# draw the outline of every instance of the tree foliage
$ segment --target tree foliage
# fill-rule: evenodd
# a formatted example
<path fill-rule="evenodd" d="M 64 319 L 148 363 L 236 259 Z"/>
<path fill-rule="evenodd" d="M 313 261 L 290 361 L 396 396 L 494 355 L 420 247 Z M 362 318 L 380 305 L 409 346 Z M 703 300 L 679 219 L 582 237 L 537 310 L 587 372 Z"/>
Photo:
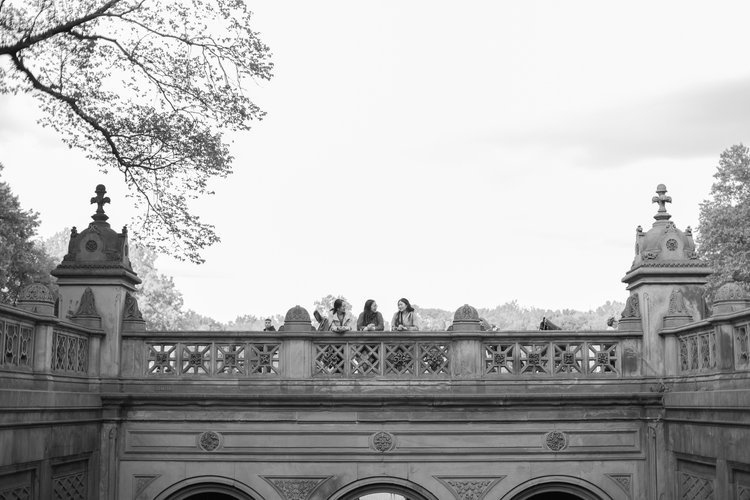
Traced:
<path fill-rule="evenodd" d="M 246 95 L 247 83 L 271 78 L 270 52 L 250 27 L 251 16 L 242 0 L 85 0 L 66 2 L 47 0 L 0 0 L 0 61 L 10 61 L 0 68 L 0 93 L 30 92 L 38 99 L 44 113 L 43 124 L 56 130 L 71 148 L 80 148 L 104 171 L 120 171 L 140 211 L 138 223 L 131 227 L 136 238 L 163 252 L 201 263 L 200 251 L 219 240 L 212 225 L 201 222 L 189 209 L 189 200 L 211 193 L 208 182 L 231 174 L 231 156 L 221 131 L 249 129 L 252 121 L 265 115 Z"/>
<path fill-rule="evenodd" d="M 49 273 L 55 265 L 54 261 L 45 251 L 43 247 L 33 240 L 39 223 L 38 214 L 30 210 L 23 210 L 17 197 L 12 192 L 7 183 L 0 181 L 0 302 L 7 303 L 14 303 L 18 298 L 23 287 L 35 281 L 40 281 L 49 283 L 51 278 Z M 3 168 L 0 163 L 0 174 Z"/>
<path fill-rule="evenodd" d="M 750 278 L 750 150 L 740 143 L 727 149 L 721 155 L 710 193 L 710 197 L 701 204 L 699 218 L 698 250 L 703 258 L 710 262 L 716 273 L 710 277 L 709 291 L 714 290 L 733 276 L 747 282 Z"/>

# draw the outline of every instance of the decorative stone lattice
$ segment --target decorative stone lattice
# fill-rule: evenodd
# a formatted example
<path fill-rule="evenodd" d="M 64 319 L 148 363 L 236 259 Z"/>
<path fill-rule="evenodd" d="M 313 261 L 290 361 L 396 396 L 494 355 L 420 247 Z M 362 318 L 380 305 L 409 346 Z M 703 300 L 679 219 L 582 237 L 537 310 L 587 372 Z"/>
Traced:
<path fill-rule="evenodd" d="M 269 477 L 263 477 L 263 479 L 270 483 L 285 500 L 307 500 L 319 486 L 329 479 L 329 477 L 315 477 L 293 478 Z"/>
<path fill-rule="evenodd" d="M 748 333 L 749 325 L 744 325 L 735 328 L 734 334 L 735 346 L 734 344 L 735 358 L 735 369 L 746 369 L 750 368 L 750 337 Z"/>
<path fill-rule="evenodd" d="M 387 432 L 382 431 L 372 435 L 370 440 L 371 442 L 371 446 L 373 449 L 382 453 L 392 450 L 395 446 L 395 439 L 393 435 Z"/>
<path fill-rule="evenodd" d="M 6 489 L 0 491 L 0 500 L 32 500 L 32 489 L 31 485 L 24 485 L 20 486 L 16 486 Z"/>
<path fill-rule="evenodd" d="M 715 500 L 714 491 L 714 481 L 711 479 L 695 475 L 685 472 L 680 472 L 678 478 L 680 500 Z"/>
<path fill-rule="evenodd" d="M 150 375 L 177 375 L 182 376 L 205 375 L 275 375 L 279 373 L 280 343 L 230 343 L 196 342 L 194 343 L 148 343 L 146 355 L 147 360 L 146 373 Z"/>
<path fill-rule="evenodd" d="M 4 322 L 0 321 L 0 344 L 2 347 L 2 359 L 0 359 L 0 364 L 20 368 L 31 368 L 33 355 L 33 330 L 29 327 L 15 323 Z"/>
<path fill-rule="evenodd" d="M 608 477 L 613 481 L 627 494 L 628 498 L 632 498 L 632 474 L 607 474 Z"/>
<path fill-rule="evenodd" d="M 364 376 L 380 374 L 382 370 L 380 353 L 381 343 L 375 344 L 350 344 L 350 373 L 353 375 L 360 375 Z"/>
<path fill-rule="evenodd" d="M 414 361 L 414 345 L 406 344 L 385 344 L 385 374 L 398 376 L 411 374 L 415 374 Z"/>
<path fill-rule="evenodd" d="M 52 349 L 53 354 L 51 364 L 52 371 L 63 371 L 79 373 L 88 373 L 88 360 L 89 340 L 85 337 L 67 332 L 54 330 Z"/>
<path fill-rule="evenodd" d="M 45 302 L 53 303 L 54 299 L 48 287 L 41 283 L 32 283 L 24 288 L 20 295 L 19 300 Z"/>
<path fill-rule="evenodd" d="M 737 500 L 750 500 L 750 486 L 741 485 L 737 485 Z"/>
<path fill-rule="evenodd" d="M 198 440 L 198 444 L 201 449 L 205 451 L 210 452 L 214 451 L 220 447 L 222 443 L 222 439 L 220 434 L 216 432 L 212 431 L 207 431 L 199 435 Z"/>
<path fill-rule="evenodd" d="M 85 471 L 80 471 L 64 475 L 54 477 L 52 482 L 53 500 L 87 500 L 86 475 Z"/>
<path fill-rule="evenodd" d="M 553 451 L 557 452 L 561 451 L 567 447 L 568 442 L 566 434 L 562 432 L 558 431 L 551 431 L 544 436 L 544 442 L 549 449 Z"/>
<path fill-rule="evenodd" d="M 314 374 L 326 376 L 430 376 L 450 374 L 450 345 L 440 343 L 381 343 L 325 343 L 315 344 Z"/>
<path fill-rule="evenodd" d="M 505 476 L 495 477 L 445 477 L 433 476 L 448 488 L 454 496 L 456 500 L 482 500 L 491 489 L 499 482 L 505 478 Z"/>
<path fill-rule="evenodd" d="M 526 343 L 520 342 L 484 343 L 484 357 L 485 375 L 525 375 L 538 376 L 571 373 L 586 375 L 598 375 L 602 374 L 619 375 L 620 342 L 606 342 L 556 341 L 547 343 Z"/>
<path fill-rule="evenodd" d="M 711 331 L 684 335 L 678 337 L 680 368 L 681 372 L 693 372 L 713 370 L 716 366 L 716 345 L 715 332 Z"/>
<path fill-rule="evenodd" d="M 419 344 L 421 367 L 421 373 L 430 375 L 441 374 L 449 374 L 449 360 L 448 345 L 436 344 Z"/>

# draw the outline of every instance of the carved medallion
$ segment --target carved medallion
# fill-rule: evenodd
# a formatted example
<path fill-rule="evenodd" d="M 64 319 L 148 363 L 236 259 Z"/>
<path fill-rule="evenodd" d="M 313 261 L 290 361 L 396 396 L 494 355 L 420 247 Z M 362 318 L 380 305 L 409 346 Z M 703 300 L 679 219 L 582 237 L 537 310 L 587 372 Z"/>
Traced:
<path fill-rule="evenodd" d="M 545 435 L 544 441 L 546 445 L 550 450 L 555 451 L 560 451 L 567 447 L 567 436 L 563 432 L 557 431 L 551 431 Z"/>
<path fill-rule="evenodd" d="M 89 252 L 93 252 L 97 250 L 98 246 L 97 242 L 94 240 L 88 240 L 85 244 L 85 249 Z"/>
<path fill-rule="evenodd" d="M 377 451 L 382 453 L 393 449 L 395 445 L 395 440 L 393 435 L 389 433 L 381 431 L 372 435 L 371 440 L 371 447 Z"/>
<path fill-rule="evenodd" d="M 677 240 L 671 238 L 666 241 L 666 247 L 669 251 L 673 251 L 677 250 L 678 244 Z"/>
<path fill-rule="evenodd" d="M 210 452 L 215 450 L 220 447 L 221 443 L 221 436 L 219 433 L 212 431 L 208 431 L 199 435 L 198 443 L 200 448 L 206 451 Z"/>

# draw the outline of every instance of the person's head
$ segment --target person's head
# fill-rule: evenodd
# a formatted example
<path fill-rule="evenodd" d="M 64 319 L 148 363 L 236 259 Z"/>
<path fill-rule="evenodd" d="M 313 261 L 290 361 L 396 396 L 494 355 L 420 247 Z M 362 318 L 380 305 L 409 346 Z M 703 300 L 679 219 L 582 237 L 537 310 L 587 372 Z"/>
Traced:
<path fill-rule="evenodd" d="M 266 318 L 265 321 L 265 327 L 270 327 L 272 323 L 272 320 L 270 318 Z"/>
<path fill-rule="evenodd" d="M 365 303 L 364 310 L 365 312 L 369 312 L 373 313 L 377 311 L 377 305 L 376 301 L 372 299 L 368 299 Z"/>
<path fill-rule="evenodd" d="M 401 312 L 410 312 L 414 311 L 414 309 L 411 305 L 408 299 L 404 298 L 401 298 L 398 302 L 398 310 Z"/>
<path fill-rule="evenodd" d="M 336 313 L 341 312 L 343 312 L 343 308 L 344 302 L 341 298 L 335 300 L 333 304 L 332 312 Z"/>

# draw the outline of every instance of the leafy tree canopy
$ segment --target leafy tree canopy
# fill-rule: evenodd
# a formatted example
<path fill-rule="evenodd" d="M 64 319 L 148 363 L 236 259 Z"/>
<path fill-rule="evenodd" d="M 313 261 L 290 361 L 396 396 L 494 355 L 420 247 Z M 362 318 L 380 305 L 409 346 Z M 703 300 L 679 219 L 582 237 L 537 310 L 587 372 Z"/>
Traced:
<path fill-rule="evenodd" d="M 12 192 L 7 183 L 0 181 L 0 302 L 7 303 L 15 303 L 23 287 L 35 281 L 41 281 L 49 283 L 51 278 L 49 273 L 55 265 L 54 261 L 45 251 L 42 247 L 33 240 L 39 223 L 38 214 L 30 210 L 23 210 L 17 197 Z M 0 174 L 3 168 L 0 163 Z"/>
<path fill-rule="evenodd" d="M 0 93 L 29 92 L 37 98 L 44 113 L 42 123 L 55 129 L 69 146 L 81 149 L 104 171 L 115 170 L 121 172 L 141 215 L 131 228 L 135 238 L 175 257 L 201 262 L 200 251 L 219 240 L 212 225 L 203 222 L 189 210 L 189 200 L 211 193 L 207 183 L 213 178 L 222 178 L 230 174 L 232 157 L 221 131 L 249 129 L 252 121 L 265 115 L 246 95 L 245 87 L 250 82 L 271 78 L 270 51 L 250 28 L 251 17 L 242 0 L 85 0 L 66 2 L 47 0 L 0 0 L 0 62 Z"/>
<path fill-rule="evenodd" d="M 747 282 L 750 278 L 750 150 L 741 143 L 726 149 L 721 155 L 710 193 L 710 197 L 701 204 L 699 218 L 698 250 L 703 258 L 709 261 L 717 272 L 710 277 L 709 292 L 714 290 L 733 276 Z"/>

